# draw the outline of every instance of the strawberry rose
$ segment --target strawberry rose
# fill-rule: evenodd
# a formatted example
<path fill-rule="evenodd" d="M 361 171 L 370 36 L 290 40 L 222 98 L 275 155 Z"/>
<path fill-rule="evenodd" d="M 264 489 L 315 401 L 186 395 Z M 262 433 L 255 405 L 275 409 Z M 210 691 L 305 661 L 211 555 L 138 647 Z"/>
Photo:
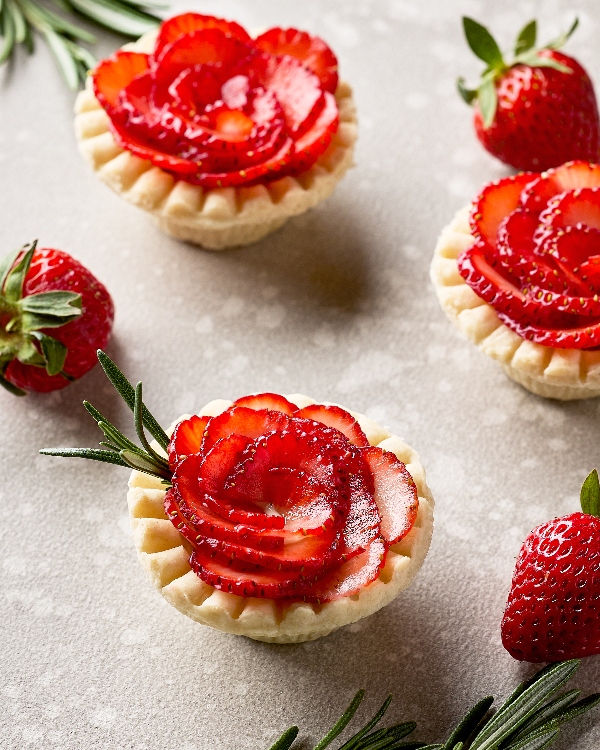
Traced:
<path fill-rule="evenodd" d="M 457 258 L 460 274 L 477 295 L 494 308 L 502 322 L 521 337 L 540 344 L 560 349 L 588 349 L 600 346 L 600 166 L 581 161 L 568 163 L 541 174 L 525 173 L 501 180 L 486 187 L 475 203 L 471 215 L 471 233 L 476 241 Z"/>
<path fill-rule="evenodd" d="M 305 171 L 327 148 L 340 120 L 334 93 L 338 83 L 336 57 L 323 40 L 295 30 L 272 29 L 253 40 L 239 24 L 190 12 L 162 23 L 152 54 L 122 50 L 100 64 L 93 73 L 94 93 L 109 116 L 113 137 L 122 148 L 183 180 L 207 188 L 247 185 Z"/>

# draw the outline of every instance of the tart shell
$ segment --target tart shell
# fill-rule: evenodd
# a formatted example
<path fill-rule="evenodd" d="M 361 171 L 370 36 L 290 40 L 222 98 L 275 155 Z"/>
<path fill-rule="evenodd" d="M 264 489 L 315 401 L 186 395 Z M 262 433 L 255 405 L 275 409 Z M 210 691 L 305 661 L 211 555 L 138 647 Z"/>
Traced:
<path fill-rule="evenodd" d="M 311 168 L 293 177 L 289 176 L 249 187 L 227 187 L 207 190 L 174 177 L 150 162 L 135 156 L 117 144 L 110 129 L 108 116 L 94 95 L 91 76 L 84 90 L 78 94 L 75 105 L 75 132 L 79 151 L 100 179 L 127 201 L 148 212 L 159 228 L 174 237 L 213 250 L 217 250 L 254 243 L 280 227 L 290 218 L 303 213 L 331 195 L 337 183 L 353 164 L 354 145 L 357 137 L 357 122 L 351 87 L 342 81 L 335 92 L 341 121 L 330 145 Z M 123 49 L 148 53 L 153 50 L 156 32 L 150 32 L 134 43 L 126 45 Z"/>
<path fill-rule="evenodd" d="M 500 364 L 508 376 L 528 390 L 539 396 L 561 400 L 584 399 L 600 395 L 600 351 L 589 351 L 574 349 L 561 349 L 542 345 L 523 339 L 501 322 L 494 309 L 477 295 L 467 284 L 459 273 L 457 259 L 461 252 L 470 247 L 474 241 L 469 224 L 470 205 L 459 211 L 453 220 L 442 232 L 438 240 L 430 270 L 431 279 L 441 306 L 454 325 L 485 353 Z"/>
<path fill-rule="evenodd" d="M 316 639 L 375 612 L 389 603 L 409 585 L 425 559 L 430 544 L 433 528 L 433 498 L 425 480 L 425 473 L 417 454 L 412 448 L 364 415 L 352 413 L 361 425 L 370 443 L 390 451 L 405 463 L 418 488 L 419 508 L 415 525 L 405 537 L 388 551 L 386 562 L 377 579 L 355 595 L 319 605 L 302 602 L 287 604 L 270 599 L 243 597 L 218 590 L 202 581 L 191 568 L 188 561 L 190 552 L 183 544 L 182 537 L 165 514 L 163 504 L 165 492 L 159 480 L 134 470 L 129 480 L 128 507 L 138 558 L 151 581 L 169 603 L 195 621 L 222 631 L 272 643 L 296 643 Z M 214 416 L 232 405 L 230 401 L 218 400 L 208 404 L 198 415 Z M 311 398 L 295 394 L 287 397 L 300 407 L 315 403 Z"/>

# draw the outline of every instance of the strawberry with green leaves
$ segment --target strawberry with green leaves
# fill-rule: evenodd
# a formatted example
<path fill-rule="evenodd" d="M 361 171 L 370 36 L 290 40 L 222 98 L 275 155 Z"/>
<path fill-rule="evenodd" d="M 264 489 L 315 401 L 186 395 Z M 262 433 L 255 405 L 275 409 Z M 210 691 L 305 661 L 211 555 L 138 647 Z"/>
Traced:
<path fill-rule="evenodd" d="M 517 38 L 512 59 L 507 60 L 489 31 L 474 20 L 464 17 L 463 22 L 467 42 L 474 54 L 487 64 L 477 88 L 467 88 L 462 77 L 458 82 L 459 92 L 467 103 L 474 105 L 474 123 L 478 139 L 489 152 L 505 163 L 519 170 L 540 172 L 572 160 L 598 161 L 600 146 L 599 114 L 592 81 L 584 69 L 575 59 L 558 51 L 567 41 L 578 25 L 577 19 L 565 35 L 541 47 L 536 47 L 537 25 L 533 20 L 523 28 Z"/>
<path fill-rule="evenodd" d="M 502 624 L 502 637 L 505 648 L 517 659 L 532 662 L 554 661 L 600 654 L 600 485 L 597 471 L 595 470 L 586 478 L 581 491 L 581 511 L 555 519 L 534 529 L 527 538 L 520 551 Z"/>
<path fill-rule="evenodd" d="M 0 260 L 0 385 L 15 395 L 25 395 L 26 391 L 47 392 L 63 388 L 83 375 L 97 363 L 96 350 L 107 343 L 111 332 L 114 314 L 113 302 L 106 288 L 81 264 L 65 252 L 56 249 L 38 248 L 35 243 L 15 251 Z"/>

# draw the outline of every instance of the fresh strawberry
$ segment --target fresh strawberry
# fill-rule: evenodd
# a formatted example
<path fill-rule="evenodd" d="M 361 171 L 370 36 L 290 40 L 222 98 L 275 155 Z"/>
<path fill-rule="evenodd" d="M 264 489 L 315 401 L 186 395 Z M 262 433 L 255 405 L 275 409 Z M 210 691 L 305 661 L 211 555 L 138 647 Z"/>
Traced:
<path fill-rule="evenodd" d="M 527 538 L 518 557 L 502 625 L 502 639 L 505 647 L 514 658 L 530 662 L 555 661 L 600 654 L 600 487 L 595 469 L 584 482 L 581 493 L 582 512 L 555 519 L 534 529 Z"/>
<path fill-rule="evenodd" d="M 295 152 L 290 161 L 288 170 L 295 173 L 308 169 L 321 154 L 325 152 L 331 142 L 333 135 L 337 130 L 339 123 L 339 113 L 335 99 L 332 94 L 326 93 L 324 106 L 311 128 L 298 139 L 295 144 Z"/>
<path fill-rule="evenodd" d="M 305 598 L 318 602 L 324 602 L 331 601 L 343 596 L 351 596 L 359 593 L 361 589 L 373 582 L 378 576 L 385 563 L 388 548 L 380 538 L 376 538 L 368 544 L 366 549 L 353 555 L 330 573 L 312 585 L 309 593 Z"/>
<path fill-rule="evenodd" d="M 287 399 L 279 394 L 269 393 L 262 393 L 258 394 L 250 395 L 238 399 L 234 402 L 234 406 L 243 406 L 250 409 L 261 410 L 265 409 L 273 411 L 279 411 L 291 417 L 297 411 L 297 406 L 293 404 Z"/>
<path fill-rule="evenodd" d="M 545 209 L 550 200 L 561 193 L 587 187 L 600 187 L 600 166 L 586 161 L 571 161 L 543 173 L 531 182 L 522 193 L 519 203 L 522 207 L 539 213 Z"/>
<path fill-rule="evenodd" d="M 600 187 L 585 187 L 563 193 L 555 197 L 549 202 L 547 207 L 540 215 L 541 233 L 548 229 L 558 230 L 573 226 L 582 225 L 596 229 L 600 229 Z"/>
<path fill-rule="evenodd" d="M 325 42 L 318 37 L 313 37 L 306 33 L 292 28 L 285 30 L 278 28 L 273 28 L 256 38 L 255 45 L 259 50 L 275 55 L 289 55 L 296 58 L 305 65 L 320 78 L 323 89 L 334 94 L 338 84 L 338 64 L 336 56 Z"/>
<path fill-rule="evenodd" d="M 105 59 L 99 63 L 94 72 L 93 81 L 94 92 L 99 102 L 112 117 L 119 108 L 119 97 L 122 91 L 134 80 L 148 71 L 149 67 L 149 56 L 141 53 L 119 50 L 109 58 Z"/>
<path fill-rule="evenodd" d="M 257 410 L 241 406 L 232 406 L 220 415 L 211 419 L 206 431 L 202 447 L 202 452 L 206 453 L 217 441 L 235 434 L 254 439 L 272 431 L 285 429 L 290 419 L 279 411 L 272 411 L 265 409 Z"/>
<path fill-rule="evenodd" d="M 296 412 L 295 416 L 306 419 L 317 421 L 327 426 L 338 430 L 354 445 L 361 447 L 365 447 L 369 445 L 367 438 L 357 421 L 352 415 L 340 407 L 331 405 L 327 406 L 319 404 L 312 404 Z"/>
<path fill-rule="evenodd" d="M 174 469 L 181 460 L 189 455 L 195 454 L 199 452 L 202 440 L 209 417 L 200 417 L 195 415 L 190 418 L 182 421 L 177 424 L 171 437 L 168 448 L 168 458 L 170 467 Z"/>
<path fill-rule="evenodd" d="M 478 239 L 482 240 L 491 248 L 495 248 L 497 243 L 499 227 L 507 216 L 519 206 L 519 200 L 522 192 L 535 176 L 530 174 L 521 174 L 508 177 L 486 185 L 474 203 L 471 211 L 470 220 L 472 234 Z"/>
<path fill-rule="evenodd" d="M 228 36 L 243 42 L 251 42 L 251 38 L 248 34 L 239 24 L 210 16 L 194 13 L 184 13 L 167 20 L 161 25 L 153 56 L 155 60 L 159 59 L 164 49 L 182 36 L 206 29 L 218 29 Z"/>
<path fill-rule="evenodd" d="M 107 343 L 112 327 L 114 312 L 112 300 L 106 288 L 81 264 L 65 252 L 53 249 L 38 249 L 35 244 L 13 252 L 0 261 L 0 384 L 15 395 L 24 395 L 25 391 L 46 392 L 62 388 L 83 375 L 97 363 L 96 351 Z"/>
<path fill-rule="evenodd" d="M 488 151 L 502 161 L 520 170 L 542 171 L 572 160 L 597 161 L 600 147 L 599 115 L 593 85 L 587 73 L 576 60 L 557 51 L 569 38 L 577 26 L 577 20 L 566 34 L 541 48 L 535 48 L 537 31 L 535 20 L 526 25 L 517 38 L 512 61 L 505 61 L 498 45 L 486 28 L 470 18 L 463 18 L 464 31 L 470 48 L 487 66 L 478 89 L 467 89 L 462 78 L 458 83 L 460 93 L 468 104 L 475 104 L 474 123 L 479 140 Z"/>

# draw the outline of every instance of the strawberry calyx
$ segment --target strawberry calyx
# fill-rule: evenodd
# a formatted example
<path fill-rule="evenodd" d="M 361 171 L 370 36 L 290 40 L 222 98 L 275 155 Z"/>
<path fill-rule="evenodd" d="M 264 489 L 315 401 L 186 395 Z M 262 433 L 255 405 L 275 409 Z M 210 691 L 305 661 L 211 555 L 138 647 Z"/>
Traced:
<path fill-rule="evenodd" d="M 477 103 L 481 112 L 484 129 L 489 128 L 493 123 L 498 105 L 497 82 L 508 70 L 519 65 L 523 65 L 533 68 L 547 67 L 569 75 L 574 71 L 548 52 L 560 49 L 570 37 L 578 26 L 578 19 L 576 18 L 568 31 L 556 39 L 540 47 L 536 47 L 537 33 L 537 23 L 534 19 L 524 26 L 516 38 L 512 59 L 507 61 L 502 53 L 498 44 L 487 28 L 469 17 L 463 17 L 463 28 L 468 45 L 475 55 L 487 65 L 476 88 L 468 88 L 463 77 L 459 78 L 457 82 L 458 91 L 466 103 L 470 105 Z"/>
<path fill-rule="evenodd" d="M 582 510 L 585 514 L 600 518 L 600 483 L 597 469 L 594 469 L 585 480 L 582 485 L 580 495 L 580 501 Z"/>
<path fill-rule="evenodd" d="M 15 360 L 23 364 L 43 368 L 50 377 L 59 374 L 68 380 L 72 379 L 63 369 L 68 352 L 67 346 L 47 333 L 47 329 L 59 328 L 76 319 L 82 314 L 82 294 L 66 291 L 54 291 L 25 294 L 25 283 L 37 245 L 35 241 L 10 253 L 0 261 L 0 385 L 15 395 L 26 395 L 24 391 L 9 381 L 4 375 L 10 363 Z"/>

